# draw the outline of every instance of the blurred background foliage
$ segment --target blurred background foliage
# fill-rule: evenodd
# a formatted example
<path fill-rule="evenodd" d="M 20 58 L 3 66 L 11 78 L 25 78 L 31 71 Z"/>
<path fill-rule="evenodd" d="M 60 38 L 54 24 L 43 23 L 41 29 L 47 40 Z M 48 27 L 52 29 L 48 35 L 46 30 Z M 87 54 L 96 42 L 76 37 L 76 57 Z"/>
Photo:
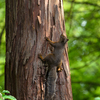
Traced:
<path fill-rule="evenodd" d="M 5 0 L 0 0 L 0 85 L 2 88 L 3 90 L 4 88 L 4 73 L 5 59 L 5 50 L 6 52 L 5 48 L 6 50 L 5 43 Z"/>
<path fill-rule="evenodd" d="M 68 50 L 70 66 L 71 74 L 72 87 L 73 97 L 74 100 L 94 100 L 95 97 L 99 97 L 100 95 L 100 0 L 64 0 L 63 6 L 64 5 L 65 18 L 66 30 L 67 36 L 69 39 L 68 45 L 69 47 L 69 52 Z"/>
<path fill-rule="evenodd" d="M 68 45 L 69 47 L 69 52 L 68 50 L 70 66 L 71 74 L 72 87 L 73 97 L 74 100 L 98 100 L 93 98 L 99 98 L 100 96 L 100 0 L 63 0 L 64 11 L 65 15 L 65 23 L 67 36 L 69 39 Z M 5 43 L 5 0 L 0 0 L 0 87 L 1 85 L 4 90 L 4 78 L 5 54 L 6 50 Z"/>

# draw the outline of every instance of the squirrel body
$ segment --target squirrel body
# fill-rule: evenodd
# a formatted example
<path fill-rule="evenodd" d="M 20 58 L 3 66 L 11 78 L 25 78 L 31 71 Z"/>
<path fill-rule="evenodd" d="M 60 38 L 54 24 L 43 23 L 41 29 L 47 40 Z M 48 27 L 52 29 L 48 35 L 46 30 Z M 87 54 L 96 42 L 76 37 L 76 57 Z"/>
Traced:
<path fill-rule="evenodd" d="M 48 37 L 46 37 L 46 41 L 48 41 L 51 46 L 54 47 L 54 50 L 52 51 L 53 52 L 47 55 L 43 58 L 41 53 L 40 55 L 39 53 L 38 57 L 40 58 L 43 63 L 47 63 L 48 65 L 48 70 L 52 69 L 51 68 L 56 66 L 57 67 L 57 71 L 60 71 L 64 68 L 60 67 L 62 66 L 62 59 L 64 50 L 65 48 L 65 46 L 66 42 L 70 39 L 66 39 L 68 38 L 62 34 L 61 33 L 59 41 L 55 42 L 51 41 Z"/>

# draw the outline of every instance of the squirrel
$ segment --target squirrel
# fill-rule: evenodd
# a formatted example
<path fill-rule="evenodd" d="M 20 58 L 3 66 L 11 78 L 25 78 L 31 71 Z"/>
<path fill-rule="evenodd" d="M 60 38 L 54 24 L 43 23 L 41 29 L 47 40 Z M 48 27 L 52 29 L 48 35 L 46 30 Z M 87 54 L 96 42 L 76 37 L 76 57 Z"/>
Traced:
<path fill-rule="evenodd" d="M 58 73 L 60 70 L 61 72 L 63 68 L 61 67 L 62 65 L 62 60 L 63 54 L 65 47 L 66 42 L 70 39 L 66 39 L 68 38 L 62 34 L 61 33 L 59 41 L 55 42 L 51 41 L 48 37 L 44 38 L 47 40 L 45 41 L 48 41 L 51 46 L 55 48 L 54 49 L 51 53 L 47 55 L 43 58 L 42 54 L 39 54 L 38 56 L 40 60 L 44 63 L 47 63 L 48 65 L 48 70 L 49 70 L 54 67 L 56 66 L 57 68 Z"/>

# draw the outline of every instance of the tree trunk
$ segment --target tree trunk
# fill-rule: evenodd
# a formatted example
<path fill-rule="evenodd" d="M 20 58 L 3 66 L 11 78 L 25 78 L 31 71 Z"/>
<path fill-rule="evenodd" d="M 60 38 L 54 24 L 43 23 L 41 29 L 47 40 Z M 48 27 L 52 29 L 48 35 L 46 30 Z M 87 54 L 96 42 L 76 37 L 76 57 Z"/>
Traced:
<path fill-rule="evenodd" d="M 40 52 L 44 56 L 50 53 L 50 47 L 46 41 L 45 42 L 45 37 L 49 37 L 51 40 L 56 41 L 58 40 L 61 33 L 67 34 L 65 32 L 65 28 L 63 7 L 62 0 L 6 0 L 6 56 L 5 77 L 5 85 L 6 89 L 10 91 L 12 95 L 16 97 L 17 99 L 18 100 L 44 100 L 46 92 L 45 88 L 47 86 L 45 81 L 45 77 L 47 69 L 44 66 L 42 62 L 38 59 L 38 55 Z M 72 100 L 72 94 L 71 85 L 70 74 L 68 57 L 67 46 L 66 44 L 65 52 L 64 56 L 62 62 L 63 60 L 62 68 L 64 69 L 60 72 L 56 72 L 57 78 L 57 79 L 54 84 L 55 88 L 55 95 L 52 100 Z"/>

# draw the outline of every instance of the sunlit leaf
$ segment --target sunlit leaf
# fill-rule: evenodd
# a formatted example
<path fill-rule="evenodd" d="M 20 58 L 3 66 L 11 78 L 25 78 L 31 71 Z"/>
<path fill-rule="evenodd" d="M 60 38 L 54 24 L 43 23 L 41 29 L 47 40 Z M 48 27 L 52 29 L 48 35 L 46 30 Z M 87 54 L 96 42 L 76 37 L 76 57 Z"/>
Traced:
<path fill-rule="evenodd" d="M 6 95 L 2 97 L 5 99 L 14 100 L 18 100 L 16 98 L 10 95 Z"/>
<path fill-rule="evenodd" d="M 3 93 L 11 93 L 7 90 L 3 90 L 2 94 Z"/>

